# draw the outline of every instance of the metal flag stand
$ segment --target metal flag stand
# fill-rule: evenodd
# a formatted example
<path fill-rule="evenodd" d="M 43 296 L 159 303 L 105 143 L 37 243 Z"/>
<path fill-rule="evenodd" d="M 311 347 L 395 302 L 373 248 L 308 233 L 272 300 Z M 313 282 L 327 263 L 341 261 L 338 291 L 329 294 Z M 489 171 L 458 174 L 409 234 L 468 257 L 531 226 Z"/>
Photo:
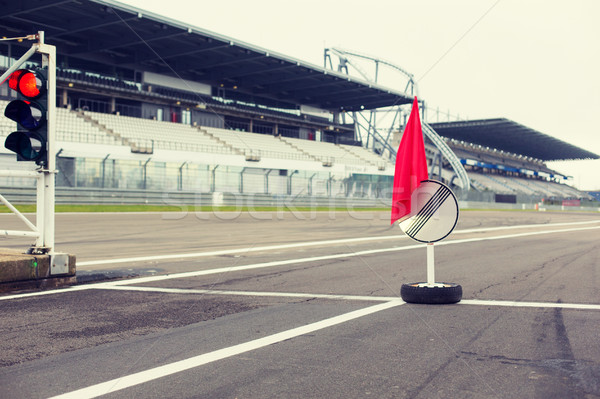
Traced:
<path fill-rule="evenodd" d="M 436 286 L 435 279 L 435 263 L 434 246 L 434 242 L 430 243 L 427 243 L 427 286 L 432 287 Z"/>
<path fill-rule="evenodd" d="M 414 210 L 409 218 L 400 222 L 400 228 L 411 238 L 419 242 L 426 243 L 427 253 L 427 281 L 407 284 L 403 284 L 401 290 L 401 297 L 405 302 L 434 304 L 453 303 L 462 300 L 462 287 L 456 283 L 436 282 L 435 275 L 435 264 L 434 243 L 443 239 L 451 233 L 456 225 L 459 216 L 458 203 L 451 189 L 442 183 L 434 180 L 426 180 L 414 191 L 412 201 Z"/>

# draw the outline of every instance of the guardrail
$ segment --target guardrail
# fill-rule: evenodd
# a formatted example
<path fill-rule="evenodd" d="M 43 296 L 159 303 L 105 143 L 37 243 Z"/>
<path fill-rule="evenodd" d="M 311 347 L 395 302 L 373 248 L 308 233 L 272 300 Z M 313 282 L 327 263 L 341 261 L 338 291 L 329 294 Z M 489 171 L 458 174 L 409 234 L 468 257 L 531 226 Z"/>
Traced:
<path fill-rule="evenodd" d="M 56 192 L 56 204 L 92 204 L 131 205 L 144 204 L 151 205 L 194 206 L 276 207 L 294 206 L 301 207 L 357 207 L 389 207 L 391 203 L 389 199 L 375 198 L 346 197 L 342 195 L 331 197 L 302 196 L 270 194 L 246 194 L 223 192 L 195 192 L 173 191 L 137 190 L 123 190 L 88 188 L 77 188 L 57 187 Z M 35 188 L 23 187 L 0 187 L 0 192 L 13 203 L 20 204 L 35 204 Z"/>
<path fill-rule="evenodd" d="M 44 220 L 43 215 L 43 208 L 40 218 L 40 212 L 36 221 L 41 225 L 39 227 L 31 222 L 21 214 L 21 212 L 11 204 L 11 197 L 7 198 L 3 195 L 0 194 L 0 203 L 4 204 L 7 208 L 21 220 L 30 229 L 26 231 L 8 230 L 0 230 L 0 234 L 7 236 L 23 236 L 40 238 L 43 232 L 44 228 L 43 224 Z M 35 179 L 36 183 L 36 189 L 26 189 L 30 192 L 29 197 L 31 202 L 37 202 L 38 207 L 44 204 L 37 201 L 40 190 L 43 190 L 43 175 L 35 171 L 8 171 L 4 170 L 0 172 L 0 176 L 7 177 L 14 177 Z"/>
<path fill-rule="evenodd" d="M 302 196 L 270 194 L 246 194 L 223 192 L 197 192 L 175 191 L 143 190 L 132 189 L 122 190 L 91 188 L 76 188 L 58 187 L 56 191 L 56 204 L 71 204 L 136 205 L 145 204 L 150 205 L 185 206 L 225 206 L 257 208 L 262 207 L 269 207 L 286 208 L 301 207 L 356 208 L 389 208 L 392 200 L 384 198 L 371 198 L 347 197 L 340 195 L 331 197 L 323 196 Z M 459 209 L 502 209 L 552 211 L 577 211 L 600 212 L 600 207 L 588 206 L 580 206 L 540 205 L 533 202 L 519 202 L 515 204 L 497 203 L 492 200 L 490 195 L 490 201 L 481 200 L 459 200 Z M 36 202 L 35 187 L 0 187 L 0 191 L 6 199 L 15 204 L 32 204 Z"/>
<path fill-rule="evenodd" d="M 455 154 L 435 131 L 431 126 L 424 122 L 422 125 L 423 131 L 427 136 L 441 152 L 443 156 L 447 159 L 461 182 L 461 187 L 466 191 L 470 191 L 470 179 L 466 171 L 460 161 Z"/>

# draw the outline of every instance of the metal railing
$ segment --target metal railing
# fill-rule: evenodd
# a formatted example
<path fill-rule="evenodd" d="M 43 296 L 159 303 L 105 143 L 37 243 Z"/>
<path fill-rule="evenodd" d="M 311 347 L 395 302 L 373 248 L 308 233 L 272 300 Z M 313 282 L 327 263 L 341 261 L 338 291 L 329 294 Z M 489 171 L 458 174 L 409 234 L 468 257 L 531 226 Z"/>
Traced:
<path fill-rule="evenodd" d="M 448 160 L 452 168 L 462 183 L 462 189 L 465 191 L 469 191 L 470 187 L 470 179 L 466 171 L 458 158 L 445 142 L 428 123 L 424 122 L 422 124 L 422 130 L 440 151 L 444 157 Z"/>
<path fill-rule="evenodd" d="M 31 222 L 0 193 L 0 201 L 12 211 L 30 230 L 26 231 L 12 230 L 0 230 L 0 235 L 13 236 L 36 237 L 38 241 L 43 242 L 44 226 L 43 227 L 44 217 L 43 212 L 44 208 L 43 206 L 44 178 L 43 174 L 36 171 L 0 170 L 0 177 L 12 177 L 36 179 L 36 191 L 30 190 L 32 198 L 37 198 L 38 204 L 36 222 L 40 224 L 39 227 Z M 42 206 L 39 206 L 40 196 L 42 197 Z"/>

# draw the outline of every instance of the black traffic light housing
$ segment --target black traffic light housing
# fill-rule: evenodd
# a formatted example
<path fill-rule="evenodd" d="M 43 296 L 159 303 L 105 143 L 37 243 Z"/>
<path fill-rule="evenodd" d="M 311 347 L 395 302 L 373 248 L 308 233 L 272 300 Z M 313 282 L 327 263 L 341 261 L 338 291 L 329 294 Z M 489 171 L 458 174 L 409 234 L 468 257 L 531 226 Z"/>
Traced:
<path fill-rule="evenodd" d="M 16 153 L 18 161 L 34 161 L 41 166 L 47 166 L 47 109 L 48 105 L 47 86 L 47 68 L 36 68 L 31 70 L 27 69 L 20 69 L 12 73 L 9 79 L 9 87 L 18 92 L 18 99 L 10 102 L 5 109 L 5 116 L 17 123 L 17 131 L 10 133 L 5 142 L 5 147 Z"/>

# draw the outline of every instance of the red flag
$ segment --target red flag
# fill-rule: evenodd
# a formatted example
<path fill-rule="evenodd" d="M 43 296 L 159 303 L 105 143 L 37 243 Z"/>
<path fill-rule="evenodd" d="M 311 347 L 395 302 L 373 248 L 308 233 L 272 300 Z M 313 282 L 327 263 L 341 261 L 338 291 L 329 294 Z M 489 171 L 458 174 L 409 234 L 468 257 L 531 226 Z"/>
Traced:
<path fill-rule="evenodd" d="M 426 156 L 421 125 L 417 97 L 415 97 L 413 103 L 412 110 L 397 152 L 395 170 L 392 201 L 391 218 L 391 225 L 397 220 L 409 215 L 411 211 L 411 196 L 414 190 L 420 185 L 421 181 L 428 179 L 428 173 Z"/>

